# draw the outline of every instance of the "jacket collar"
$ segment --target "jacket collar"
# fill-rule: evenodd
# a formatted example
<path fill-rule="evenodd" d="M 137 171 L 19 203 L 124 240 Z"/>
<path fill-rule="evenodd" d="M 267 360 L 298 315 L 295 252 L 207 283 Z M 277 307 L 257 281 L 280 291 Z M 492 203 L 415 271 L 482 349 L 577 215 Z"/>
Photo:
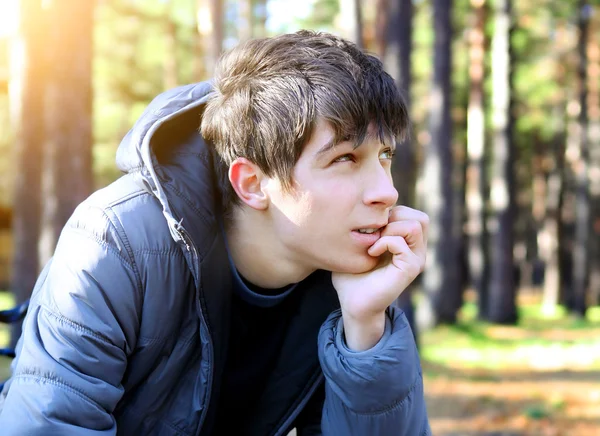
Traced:
<path fill-rule="evenodd" d="M 193 243 L 199 250 L 200 260 L 206 255 L 203 247 L 211 246 L 210 236 L 214 236 L 216 207 L 219 196 L 213 170 L 214 154 L 201 136 L 198 130 L 204 106 L 212 91 L 211 82 L 202 82 L 175 88 L 159 95 L 152 101 L 122 141 L 117 151 L 117 167 L 125 173 L 135 173 L 142 185 L 155 196 L 160 203 L 172 237 L 177 242 L 182 242 L 182 227 L 190 235 Z"/>

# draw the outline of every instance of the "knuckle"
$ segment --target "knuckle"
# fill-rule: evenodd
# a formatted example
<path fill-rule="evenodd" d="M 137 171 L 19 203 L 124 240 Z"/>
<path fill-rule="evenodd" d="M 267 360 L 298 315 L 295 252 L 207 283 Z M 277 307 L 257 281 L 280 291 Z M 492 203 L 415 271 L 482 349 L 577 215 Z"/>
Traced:
<path fill-rule="evenodd" d="M 417 221 L 409 221 L 411 222 L 407 222 L 408 229 L 407 230 L 410 236 L 419 236 L 420 233 L 422 233 L 422 229 L 421 224 Z"/>
<path fill-rule="evenodd" d="M 398 206 L 394 206 L 391 210 L 391 215 L 394 217 L 396 217 L 400 215 L 408 209 L 407 206 L 399 205 Z"/>

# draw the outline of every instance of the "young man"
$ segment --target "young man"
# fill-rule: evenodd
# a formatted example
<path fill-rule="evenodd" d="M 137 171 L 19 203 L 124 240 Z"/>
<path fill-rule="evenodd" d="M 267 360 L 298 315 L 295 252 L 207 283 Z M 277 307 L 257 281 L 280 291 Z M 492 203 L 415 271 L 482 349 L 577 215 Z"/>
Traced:
<path fill-rule="evenodd" d="M 397 197 L 389 172 L 396 137 L 406 134 L 408 119 L 404 102 L 379 61 L 333 35 L 303 32 L 247 42 L 223 57 L 213 82 L 180 87 L 157 97 L 122 142 L 116 158 L 125 175 L 81 204 L 65 227 L 52 260 L 45 268 L 36 285 L 13 367 L 13 375 L 3 391 L 0 424 L 3 435 L 285 435 L 294 427 L 300 435 L 429 435 L 420 364 L 410 327 L 393 302 L 422 270 L 425 263 L 427 216 L 413 209 L 395 205 Z"/>

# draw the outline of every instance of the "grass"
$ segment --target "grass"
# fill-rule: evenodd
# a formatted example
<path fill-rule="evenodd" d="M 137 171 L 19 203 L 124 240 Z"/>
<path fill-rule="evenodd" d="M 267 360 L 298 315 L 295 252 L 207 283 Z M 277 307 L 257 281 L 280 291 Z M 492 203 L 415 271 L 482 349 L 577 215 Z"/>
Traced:
<path fill-rule="evenodd" d="M 0 356 L 0 381 L 6 380 L 10 375 L 10 365 L 11 359 L 7 357 Z M 11 308 L 14 306 L 14 299 L 13 295 L 8 292 L 0 291 L 0 310 L 3 310 Z M 0 324 L 0 347 L 5 347 L 9 344 L 10 338 L 10 327 L 4 324 Z"/>
<path fill-rule="evenodd" d="M 561 307 L 549 314 L 543 310 L 539 296 L 523 295 L 518 301 L 519 323 L 513 326 L 492 325 L 478 320 L 476 304 L 468 301 L 460 311 L 457 325 L 441 326 L 421 334 L 421 352 L 428 410 L 433 433 L 440 436 L 499 434 L 519 435 L 588 436 L 597 435 L 600 427 L 600 307 L 590 308 L 585 319 L 571 316 Z"/>
<path fill-rule="evenodd" d="M 514 326 L 502 326 L 490 324 L 477 320 L 477 309 L 475 303 L 466 303 L 459 314 L 459 323 L 451 326 L 442 326 L 422 334 L 421 343 L 421 355 L 424 360 L 447 367 L 493 369 L 511 368 L 516 369 L 525 369 L 574 370 L 578 369 L 593 370 L 600 369 L 600 307 L 590 308 L 585 319 L 569 316 L 564 308 L 559 307 L 552 315 L 545 314 L 539 301 L 530 299 L 526 302 L 521 301 L 519 307 L 519 323 Z"/>
<path fill-rule="evenodd" d="M 8 292 L 0 291 L 0 310 L 5 310 L 13 307 L 15 302 L 13 295 Z M 5 347 L 9 342 L 9 327 L 3 324 L 0 324 L 0 347 Z"/>

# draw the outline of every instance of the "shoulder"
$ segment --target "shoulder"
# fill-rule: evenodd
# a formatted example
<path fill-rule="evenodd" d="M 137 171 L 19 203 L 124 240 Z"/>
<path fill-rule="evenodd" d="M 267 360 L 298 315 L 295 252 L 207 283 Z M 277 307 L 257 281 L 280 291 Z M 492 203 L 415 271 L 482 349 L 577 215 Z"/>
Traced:
<path fill-rule="evenodd" d="M 107 244 L 128 258 L 137 251 L 152 250 L 164 250 L 166 246 L 171 247 L 177 247 L 171 236 L 159 202 L 155 197 L 136 182 L 134 173 L 122 176 L 111 184 L 95 192 L 78 206 L 66 224 L 64 232 L 81 232 L 103 244 Z"/>
<path fill-rule="evenodd" d="M 115 318 L 128 340 L 116 341 L 131 350 L 138 336 L 161 338 L 177 326 L 164 317 L 181 312 L 188 294 L 184 290 L 193 288 L 185 259 L 181 249 L 172 238 L 160 204 L 156 198 L 137 183 L 133 173 L 123 176 L 108 186 L 95 192 L 77 207 L 64 228 L 54 254 L 46 279 L 40 282 L 38 303 L 78 325 L 85 325 L 92 319 L 101 319 L 95 325 L 95 331 L 102 332 L 104 336 L 111 337 Z M 141 318 L 148 318 L 150 322 L 143 324 Z M 89 314 L 82 318 L 81 313 Z"/>

